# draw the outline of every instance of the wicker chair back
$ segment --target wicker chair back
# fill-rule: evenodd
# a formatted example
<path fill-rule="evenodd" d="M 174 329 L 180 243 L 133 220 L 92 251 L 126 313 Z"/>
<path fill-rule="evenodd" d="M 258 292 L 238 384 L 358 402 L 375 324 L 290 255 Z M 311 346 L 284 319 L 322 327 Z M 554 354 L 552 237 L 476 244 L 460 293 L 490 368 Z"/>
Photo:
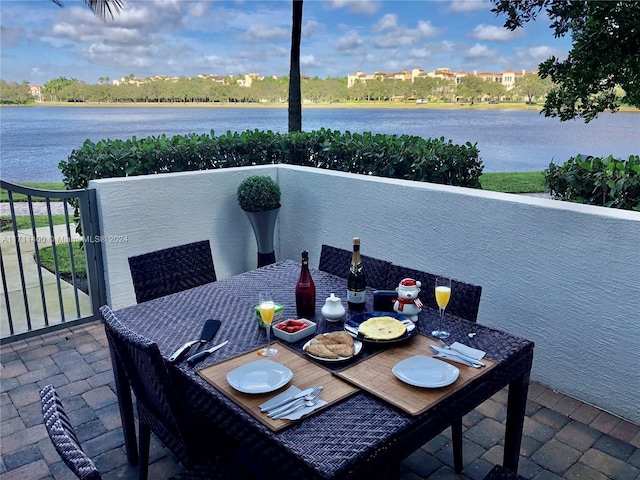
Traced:
<path fill-rule="evenodd" d="M 209 240 L 196 242 L 160 250 L 128 258 L 137 302 L 139 303 L 182 291 L 208 283 L 216 281 L 216 276 Z"/>
<path fill-rule="evenodd" d="M 191 445 L 187 443 L 189 439 L 184 430 L 189 425 L 187 415 L 177 395 L 178 391 L 166 366 L 156 343 L 132 331 L 119 321 L 113 311 L 107 306 L 103 306 L 101 310 L 105 323 L 105 328 L 109 344 L 123 368 L 135 395 L 139 422 L 145 425 L 158 436 L 163 443 L 184 463 L 192 463 Z M 140 449 L 143 453 L 147 445 L 141 445 Z"/>
<path fill-rule="evenodd" d="M 352 255 L 351 251 L 323 244 L 321 248 L 321 253 L 319 263 L 319 270 L 344 278 L 348 276 Z M 391 263 L 386 261 L 364 255 L 361 256 L 365 271 L 367 286 L 376 289 L 381 289 L 385 288 L 387 275 Z"/>
<path fill-rule="evenodd" d="M 150 432 L 154 432 L 164 445 L 172 451 L 179 461 L 190 469 L 172 480 L 190 480 L 196 478 L 244 479 L 252 477 L 245 473 L 245 468 L 236 462 L 232 452 L 235 446 L 221 428 L 200 415 L 195 415 L 189 410 L 187 402 L 181 395 L 185 387 L 177 373 L 169 371 L 156 343 L 132 331 L 119 321 L 113 311 L 106 305 L 100 309 L 105 322 L 105 328 L 111 352 L 117 356 L 116 361 L 120 362 L 135 395 L 138 413 L 140 458 L 139 463 L 139 480 L 147 480 L 150 439 Z"/>
<path fill-rule="evenodd" d="M 56 450 L 64 462 L 77 477 L 82 480 L 100 480 L 101 476 L 94 463 L 84 452 L 62 404 L 58 394 L 52 385 L 47 385 L 40 392 L 44 423 L 49 436 Z"/>
<path fill-rule="evenodd" d="M 452 279 L 452 295 L 446 309 L 448 313 L 473 322 L 477 321 L 479 307 L 482 290 L 482 287 Z M 422 283 L 421 290 L 419 297 L 422 302 L 426 307 L 439 310 L 435 298 L 435 281 L 438 276 L 430 273 L 391 264 L 389 268 L 385 289 L 394 290 L 403 278 L 412 278 Z"/>

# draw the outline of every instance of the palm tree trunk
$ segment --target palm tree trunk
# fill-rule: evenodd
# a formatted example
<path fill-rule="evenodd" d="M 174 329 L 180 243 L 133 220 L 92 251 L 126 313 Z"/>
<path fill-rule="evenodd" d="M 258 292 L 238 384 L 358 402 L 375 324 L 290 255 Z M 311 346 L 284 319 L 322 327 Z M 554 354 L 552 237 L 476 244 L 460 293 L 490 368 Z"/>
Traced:
<path fill-rule="evenodd" d="M 288 116 L 289 132 L 298 132 L 302 131 L 301 83 L 300 82 L 300 49 L 302 22 L 303 0 L 293 0 L 292 31 L 289 84 L 289 99 Z"/>

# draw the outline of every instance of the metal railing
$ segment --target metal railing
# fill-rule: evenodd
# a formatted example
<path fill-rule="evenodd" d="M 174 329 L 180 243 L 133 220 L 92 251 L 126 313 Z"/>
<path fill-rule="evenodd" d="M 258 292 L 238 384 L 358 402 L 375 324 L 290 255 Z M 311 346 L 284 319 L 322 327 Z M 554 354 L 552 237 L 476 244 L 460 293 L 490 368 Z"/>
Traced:
<path fill-rule="evenodd" d="M 105 286 L 103 270 L 101 240 L 96 207 L 96 194 L 94 189 L 78 190 L 44 190 L 26 187 L 0 180 L 0 190 L 7 193 L 8 202 L 0 202 L 2 227 L 10 226 L 8 230 L 0 232 L 0 272 L 2 280 L 3 295 L 0 301 L 0 343 L 6 343 L 100 318 L 99 307 L 105 303 Z M 50 247 L 53 268 L 45 269 L 43 265 L 43 255 Z M 84 251 L 86 279 L 77 274 Z M 70 273 L 63 277 L 61 271 L 61 261 L 68 262 Z M 81 244 L 81 250 L 79 254 L 73 243 Z"/>

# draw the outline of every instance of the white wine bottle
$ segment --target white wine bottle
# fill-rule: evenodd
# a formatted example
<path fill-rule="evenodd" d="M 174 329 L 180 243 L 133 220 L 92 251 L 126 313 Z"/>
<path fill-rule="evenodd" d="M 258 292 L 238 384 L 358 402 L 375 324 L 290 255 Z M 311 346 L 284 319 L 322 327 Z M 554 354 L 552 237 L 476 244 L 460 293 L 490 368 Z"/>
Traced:
<path fill-rule="evenodd" d="M 351 263 L 347 281 L 347 297 L 348 307 L 352 310 L 364 310 L 366 305 L 366 282 L 364 266 L 361 261 L 360 250 L 360 239 L 356 237 L 353 240 L 353 251 Z"/>

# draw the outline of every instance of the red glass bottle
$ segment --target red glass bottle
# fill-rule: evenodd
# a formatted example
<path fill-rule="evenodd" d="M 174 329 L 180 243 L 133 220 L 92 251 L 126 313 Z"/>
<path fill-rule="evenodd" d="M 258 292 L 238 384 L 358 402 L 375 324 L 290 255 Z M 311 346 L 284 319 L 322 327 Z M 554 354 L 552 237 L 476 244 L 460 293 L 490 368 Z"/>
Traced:
<path fill-rule="evenodd" d="M 303 318 L 312 319 L 315 315 L 316 305 L 316 299 L 315 286 L 309 270 L 309 260 L 307 251 L 302 251 L 302 265 L 300 275 L 295 288 L 296 304 L 297 314 L 298 318 Z"/>

